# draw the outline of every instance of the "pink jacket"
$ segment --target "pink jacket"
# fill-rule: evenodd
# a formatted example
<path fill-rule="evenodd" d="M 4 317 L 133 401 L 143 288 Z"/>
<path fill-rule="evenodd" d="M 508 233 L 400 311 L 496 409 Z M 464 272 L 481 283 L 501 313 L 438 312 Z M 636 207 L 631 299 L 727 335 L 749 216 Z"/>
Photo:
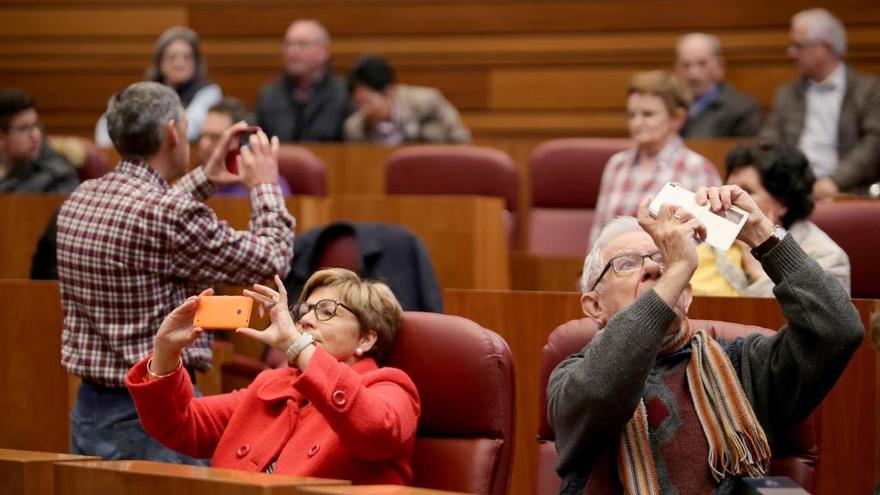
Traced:
<path fill-rule="evenodd" d="M 318 347 L 304 373 L 292 367 L 263 371 L 248 388 L 225 394 L 194 399 L 192 386 L 183 368 L 167 378 L 147 382 L 146 359 L 136 364 L 127 374 L 126 383 L 135 403 L 143 427 L 152 436 L 167 447 L 196 458 L 212 458 L 212 466 L 261 472 L 276 458 L 275 473 L 351 480 L 355 484 L 405 484 L 412 480 L 411 462 L 420 408 L 416 387 L 403 371 L 392 368 L 379 368 L 373 359 L 364 359 L 351 366 L 339 362 Z"/>

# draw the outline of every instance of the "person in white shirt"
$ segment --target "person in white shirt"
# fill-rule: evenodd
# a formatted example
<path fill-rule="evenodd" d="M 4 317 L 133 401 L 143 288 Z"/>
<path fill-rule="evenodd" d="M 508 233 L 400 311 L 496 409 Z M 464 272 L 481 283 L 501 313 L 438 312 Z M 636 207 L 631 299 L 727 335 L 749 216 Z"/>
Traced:
<path fill-rule="evenodd" d="M 776 92 L 770 118 L 761 133 L 762 141 L 797 146 L 805 153 L 817 178 L 812 192 L 816 200 L 826 199 L 840 192 L 866 193 L 873 182 L 880 180 L 880 81 L 875 77 L 852 70 L 845 62 L 847 46 L 846 32 L 841 21 L 826 10 L 817 8 L 802 11 L 794 15 L 791 22 L 791 41 L 787 53 L 797 64 L 801 77 L 782 86 Z"/>

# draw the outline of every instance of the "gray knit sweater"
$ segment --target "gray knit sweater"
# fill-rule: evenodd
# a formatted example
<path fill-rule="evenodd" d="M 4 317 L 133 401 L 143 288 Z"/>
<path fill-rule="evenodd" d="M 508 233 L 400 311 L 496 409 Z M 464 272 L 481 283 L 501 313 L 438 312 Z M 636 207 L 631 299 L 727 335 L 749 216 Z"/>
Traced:
<path fill-rule="evenodd" d="M 821 401 L 839 377 L 862 340 L 864 332 L 859 316 L 839 282 L 825 272 L 788 236 L 762 259 L 764 269 L 775 283 L 774 293 L 788 323 L 772 336 L 755 335 L 722 344 L 736 370 L 745 392 L 773 448 L 781 433 L 807 416 Z M 606 330 L 592 340 L 582 351 L 563 360 L 552 373 L 548 387 L 548 417 L 556 433 L 556 447 L 559 454 L 556 470 L 563 478 L 562 493 L 581 493 L 594 466 L 602 460 L 604 464 L 614 463 L 613 451 L 623 428 L 644 396 L 658 367 L 666 366 L 665 359 L 657 360 L 663 337 L 676 315 L 651 289 L 630 306 L 609 320 Z M 660 478 L 663 492 L 676 492 L 675 486 L 667 486 L 669 480 Z M 692 466 L 706 465 L 706 458 L 693 459 Z"/>

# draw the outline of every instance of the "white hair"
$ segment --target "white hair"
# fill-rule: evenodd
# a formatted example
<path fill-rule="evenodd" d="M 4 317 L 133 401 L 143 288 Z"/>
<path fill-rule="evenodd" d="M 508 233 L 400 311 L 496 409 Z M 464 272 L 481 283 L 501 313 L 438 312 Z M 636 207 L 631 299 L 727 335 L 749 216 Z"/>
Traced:
<path fill-rule="evenodd" d="M 312 26 L 315 30 L 317 35 L 316 41 L 324 45 L 329 45 L 330 41 L 330 36 L 329 32 L 322 23 L 315 19 L 297 19 L 291 23 L 288 29 L 297 24 L 303 24 Z"/>
<path fill-rule="evenodd" d="M 604 226 L 599 235 L 591 250 L 585 259 L 580 282 L 581 294 L 590 292 L 603 267 L 602 252 L 607 244 L 612 240 L 618 236 L 632 232 L 644 232 L 637 219 L 630 216 L 622 216 L 613 219 Z"/>
<path fill-rule="evenodd" d="M 680 36 L 676 43 L 676 54 L 679 54 L 683 45 L 688 41 L 692 39 L 697 39 L 702 40 L 709 45 L 710 51 L 714 56 L 719 57 L 722 55 L 722 46 L 720 40 L 717 36 L 711 34 L 699 32 L 693 32 Z"/>
<path fill-rule="evenodd" d="M 794 15 L 791 20 L 792 25 L 802 22 L 806 24 L 808 36 L 809 40 L 826 42 L 837 56 L 842 58 L 846 55 L 847 49 L 847 36 L 843 23 L 835 16 L 825 9 L 821 8 L 814 8 L 801 11 Z"/>

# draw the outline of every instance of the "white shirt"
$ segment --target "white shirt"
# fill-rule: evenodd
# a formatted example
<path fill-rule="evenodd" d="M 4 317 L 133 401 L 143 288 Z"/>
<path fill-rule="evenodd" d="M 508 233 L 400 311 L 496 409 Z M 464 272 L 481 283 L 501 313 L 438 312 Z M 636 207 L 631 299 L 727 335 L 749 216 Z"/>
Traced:
<path fill-rule="evenodd" d="M 806 95 L 806 110 L 803 131 L 800 138 L 799 147 L 807 157 L 816 177 L 821 178 L 829 176 L 834 172 L 838 164 L 838 154 L 837 147 L 839 118 L 846 87 L 846 73 L 844 63 L 839 63 L 836 69 L 823 81 L 818 83 L 809 79 Z"/>

